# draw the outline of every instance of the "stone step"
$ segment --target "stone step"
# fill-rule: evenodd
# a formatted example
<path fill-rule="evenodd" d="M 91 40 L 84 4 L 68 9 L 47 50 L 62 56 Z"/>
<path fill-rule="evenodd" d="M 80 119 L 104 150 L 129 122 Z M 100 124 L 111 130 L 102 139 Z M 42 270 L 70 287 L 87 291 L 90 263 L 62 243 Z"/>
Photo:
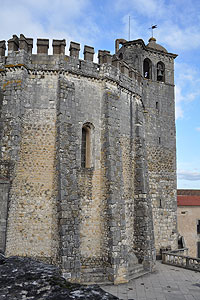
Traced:
<path fill-rule="evenodd" d="M 132 280 L 143 276 L 150 273 L 148 272 L 150 271 L 146 271 L 144 270 L 142 271 L 141 271 L 130 276 L 129 275 L 129 280 Z"/>
<path fill-rule="evenodd" d="M 138 278 L 149 273 L 148 271 L 145 271 L 142 264 L 134 264 L 136 265 L 132 265 L 129 269 L 129 280 L 133 279 Z"/>
<path fill-rule="evenodd" d="M 100 267 L 95 267 L 93 268 L 81 268 L 81 272 L 84 273 L 92 273 L 96 274 L 97 272 L 104 273 L 105 272 L 104 268 Z"/>
<path fill-rule="evenodd" d="M 113 282 L 109 281 L 107 276 L 106 275 L 105 270 L 101 267 L 98 267 L 94 268 L 85 268 L 81 269 L 82 277 L 81 275 L 83 284 L 87 284 L 85 285 L 97 283 L 98 285 L 113 284 Z M 133 264 L 129 269 L 129 280 L 135 279 L 140 277 L 149 273 L 148 271 L 145 271 L 142 264 Z"/>
<path fill-rule="evenodd" d="M 136 265 L 131 265 L 133 266 L 129 267 L 129 273 L 130 275 L 143 271 L 144 269 L 142 264 L 134 264 Z"/>
<path fill-rule="evenodd" d="M 104 269 L 100 267 L 95 267 L 97 268 L 85 268 L 81 269 L 82 277 L 83 284 L 95 284 L 95 283 L 99 284 L 104 283 L 108 281 L 108 279 L 105 273 L 105 271 Z"/>

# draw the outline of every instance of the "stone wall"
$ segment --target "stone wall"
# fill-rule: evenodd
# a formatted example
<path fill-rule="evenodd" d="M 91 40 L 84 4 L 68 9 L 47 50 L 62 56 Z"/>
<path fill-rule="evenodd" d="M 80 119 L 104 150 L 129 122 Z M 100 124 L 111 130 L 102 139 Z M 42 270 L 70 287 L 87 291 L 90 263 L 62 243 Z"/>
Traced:
<path fill-rule="evenodd" d="M 160 249 L 163 247 L 171 246 L 173 250 L 177 248 L 177 221 L 176 212 L 177 208 L 176 199 L 176 153 L 175 132 L 174 99 L 174 89 L 173 85 L 156 82 L 154 85 L 146 83 L 145 95 L 144 97 L 147 111 L 146 116 L 146 132 L 147 146 L 148 164 L 149 176 L 150 192 L 152 197 L 153 215 L 154 222 L 155 242 L 157 253 L 159 256 Z M 156 108 L 156 102 L 158 103 Z"/>
<path fill-rule="evenodd" d="M 99 64 L 93 63 L 94 48 L 88 46 L 84 47 L 84 60 L 79 59 L 80 44 L 70 43 L 70 57 L 64 54 L 65 41 L 53 40 L 53 55 L 48 55 L 49 40 L 37 39 L 38 54 L 31 54 L 33 41 L 21 35 L 19 40 L 15 35 L 8 42 L 8 56 L 5 56 L 4 41 L 0 42 L 1 148 L 1 158 L 0 163 L 1 175 L 10 180 L 6 254 L 11 255 L 31 256 L 58 264 L 62 270 L 64 277 L 71 281 L 81 282 L 94 282 L 110 280 L 116 284 L 127 282 L 138 261 L 148 270 L 153 270 L 155 261 L 155 244 L 158 252 L 160 247 L 169 243 L 175 246 L 176 229 L 175 208 L 175 137 L 173 91 L 172 77 L 173 69 L 171 56 L 166 58 L 166 84 L 147 81 L 142 76 L 141 63 L 146 55 L 143 46 L 137 48 L 137 68 L 131 63 L 132 55 L 130 51 L 127 57 L 127 62 L 111 55 L 108 51 L 99 50 Z M 89 166 L 82 166 L 82 130 L 85 125 L 90 131 L 89 151 L 87 154 L 90 161 Z M 157 207 L 160 199 L 165 202 L 162 209 Z M 159 101 L 159 111 L 154 107 Z"/>
<path fill-rule="evenodd" d="M 47 76 L 38 76 L 32 75 L 24 78 L 23 82 L 5 81 L 3 88 L 8 95 L 7 103 L 3 103 L 5 109 L 7 105 L 12 106 L 13 112 L 13 120 L 9 118 L 10 110 L 7 119 L 3 125 L 4 129 L 5 151 L 2 151 L 3 159 L 13 162 L 13 171 L 11 171 L 12 184 L 10 190 L 10 198 L 7 237 L 6 255 L 11 255 L 15 254 L 24 256 L 28 255 L 56 262 L 58 254 L 58 228 L 56 195 L 58 190 L 57 186 L 56 171 L 56 118 L 55 103 L 57 83 L 54 78 Z M 13 129 L 13 121 L 18 121 L 17 128 L 20 131 Z M 10 73 L 14 78 L 17 73 L 12 70 Z M 6 123 L 11 123 L 10 127 L 6 127 Z M 16 93 L 17 97 L 8 93 Z M 15 154 L 16 160 L 11 159 Z M 23 83 L 24 89 L 20 89 Z M 17 119 L 15 114 L 20 115 Z M 16 88 L 12 87 L 13 83 Z M 6 131 L 7 128 L 11 129 Z"/>

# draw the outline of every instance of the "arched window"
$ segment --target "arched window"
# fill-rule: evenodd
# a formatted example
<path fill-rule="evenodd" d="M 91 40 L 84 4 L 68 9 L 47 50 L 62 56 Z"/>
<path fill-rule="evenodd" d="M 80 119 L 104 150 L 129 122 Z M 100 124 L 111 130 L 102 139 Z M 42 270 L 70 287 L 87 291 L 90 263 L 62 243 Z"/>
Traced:
<path fill-rule="evenodd" d="M 121 52 L 119 55 L 119 59 L 122 60 L 123 58 L 123 54 Z"/>
<path fill-rule="evenodd" d="M 82 132 L 81 149 L 81 166 L 84 168 L 91 168 L 92 164 L 91 159 L 91 151 L 92 153 L 91 144 L 91 135 L 92 125 L 90 124 L 84 124 L 82 128 Z"/>
<path fill-rule="evenodd" d="M 152 77 L 152 63 L 150 59 L 146 58 L 145 57 L 143 64 L 143 72 L 144 78 L 151 79 Z"/>
<path fill-rule="evenodd" d="M 159 81 L 164 82 L 165 80 L 165 66 L 163 62 L 158 62 L 157 65 L 157 81 Z"/>

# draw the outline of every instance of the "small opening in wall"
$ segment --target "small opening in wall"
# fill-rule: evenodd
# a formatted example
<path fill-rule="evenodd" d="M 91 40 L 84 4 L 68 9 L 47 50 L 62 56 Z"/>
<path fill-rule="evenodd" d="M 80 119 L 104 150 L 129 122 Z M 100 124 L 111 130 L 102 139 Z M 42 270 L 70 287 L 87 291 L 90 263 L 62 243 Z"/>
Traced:
<path fill-rule="evenodd" d="M 181 214 L 184 214 L 182 215 L 186 214 L 186 211 L 182 211 Z"/>
<path fill-rule="evenodd" d="M 197 258 L 200 258 L 200 242 L 197 242 Z"/>
<path fill-rule="evenodd" d="M 119 55 L 119 59 L 122 60 L 123 58 L 123 54 L 121 52 Z"/>
<path fill-rule="evenodd" d="M 179 236 L 178 239 L 178 249 L 180 249 L 184 248 L 184 240 L 183 236 Z"/>
<path fill-rule="evenodd" d="M 150 60 L 151 59 L 145 58 L 143 64 L 143 72 L 144 78 L 149 79 L 153 78 L 152 77 L 152 64 Z"/>
<path fill-rule="evenodd" d="M 157 101 L 156 104 L 156 109 L 159 110 L 159 106 Z"/>
<path fill-rule="evenodd" d="M 159 203 L 159 207 L 162 208 L 162 200 L 160 198 Z"/>
<path fill-rule="evenodd" d="M 200 234 L 200 220 L 198 220 L 197 225 L 197 234 Z"/>
<path fill-rule="evenodd" d="M 160 145 L 161 143 L 161 137 L 159 137 L 158 142 Z"/>
<path fill-rule="evenodd" d="M 92 157 L 91 159 L 92 146 L 91 142 L 92 140 L 92 136 L 91 138 L 92 132 L 92 125 L 90 124 L 84 124 L 82 128 L 82 132 L 81 149 L 81 166 L 84 168 L 91 168 L 91 164 Z"/>
<path fill-rule="evenodd" d="M 157 81 L 165 82 L 164 81 L 165 73 L 165 67 L 164 63 L 160 62 L 158 62 L 157 65 Z"/>

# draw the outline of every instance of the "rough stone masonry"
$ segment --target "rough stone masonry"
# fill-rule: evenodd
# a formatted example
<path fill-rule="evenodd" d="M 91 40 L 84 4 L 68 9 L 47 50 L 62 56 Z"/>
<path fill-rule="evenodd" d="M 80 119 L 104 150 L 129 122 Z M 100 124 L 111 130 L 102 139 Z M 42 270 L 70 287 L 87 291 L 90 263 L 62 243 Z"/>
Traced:
<path fill-rule="evenodd" d="M 150 271 L 154 269 L 156 255 L 159 255 L 162 248 L 177 248 L 176 193 L 176 151 L 174 105 L 174 64 L 175 54 L 169 53 L 152 38 L 147 45 L 140 39 L 132 41 L 116 40 L 116 52 L 113 56 L 107 50 L 99 50 L 98 55 L 99 63 L 93 63 L 94 47 L 84 46 L 84 59 L 79 59 L 80 43 L 70 42 L 70 55 L 65 55 L 65 40 L 53 40 L 53 55 L 48 55 L 49 39 L 37 39 L 37 54 L 32 54 L 33 40 L 21 34 L 19 39 L 15 34 L 8 42 L 8 51 L 6 55 L 6 41 L 0 41 L 0 206 L 0 250 L 7 255 L 28 256 L 58 265 L 61 269 L 65 278 L 73 282 L 104 282 L 111 281 L 116 284 L 126 282 L 138 272 L 143 270 Z"/>

